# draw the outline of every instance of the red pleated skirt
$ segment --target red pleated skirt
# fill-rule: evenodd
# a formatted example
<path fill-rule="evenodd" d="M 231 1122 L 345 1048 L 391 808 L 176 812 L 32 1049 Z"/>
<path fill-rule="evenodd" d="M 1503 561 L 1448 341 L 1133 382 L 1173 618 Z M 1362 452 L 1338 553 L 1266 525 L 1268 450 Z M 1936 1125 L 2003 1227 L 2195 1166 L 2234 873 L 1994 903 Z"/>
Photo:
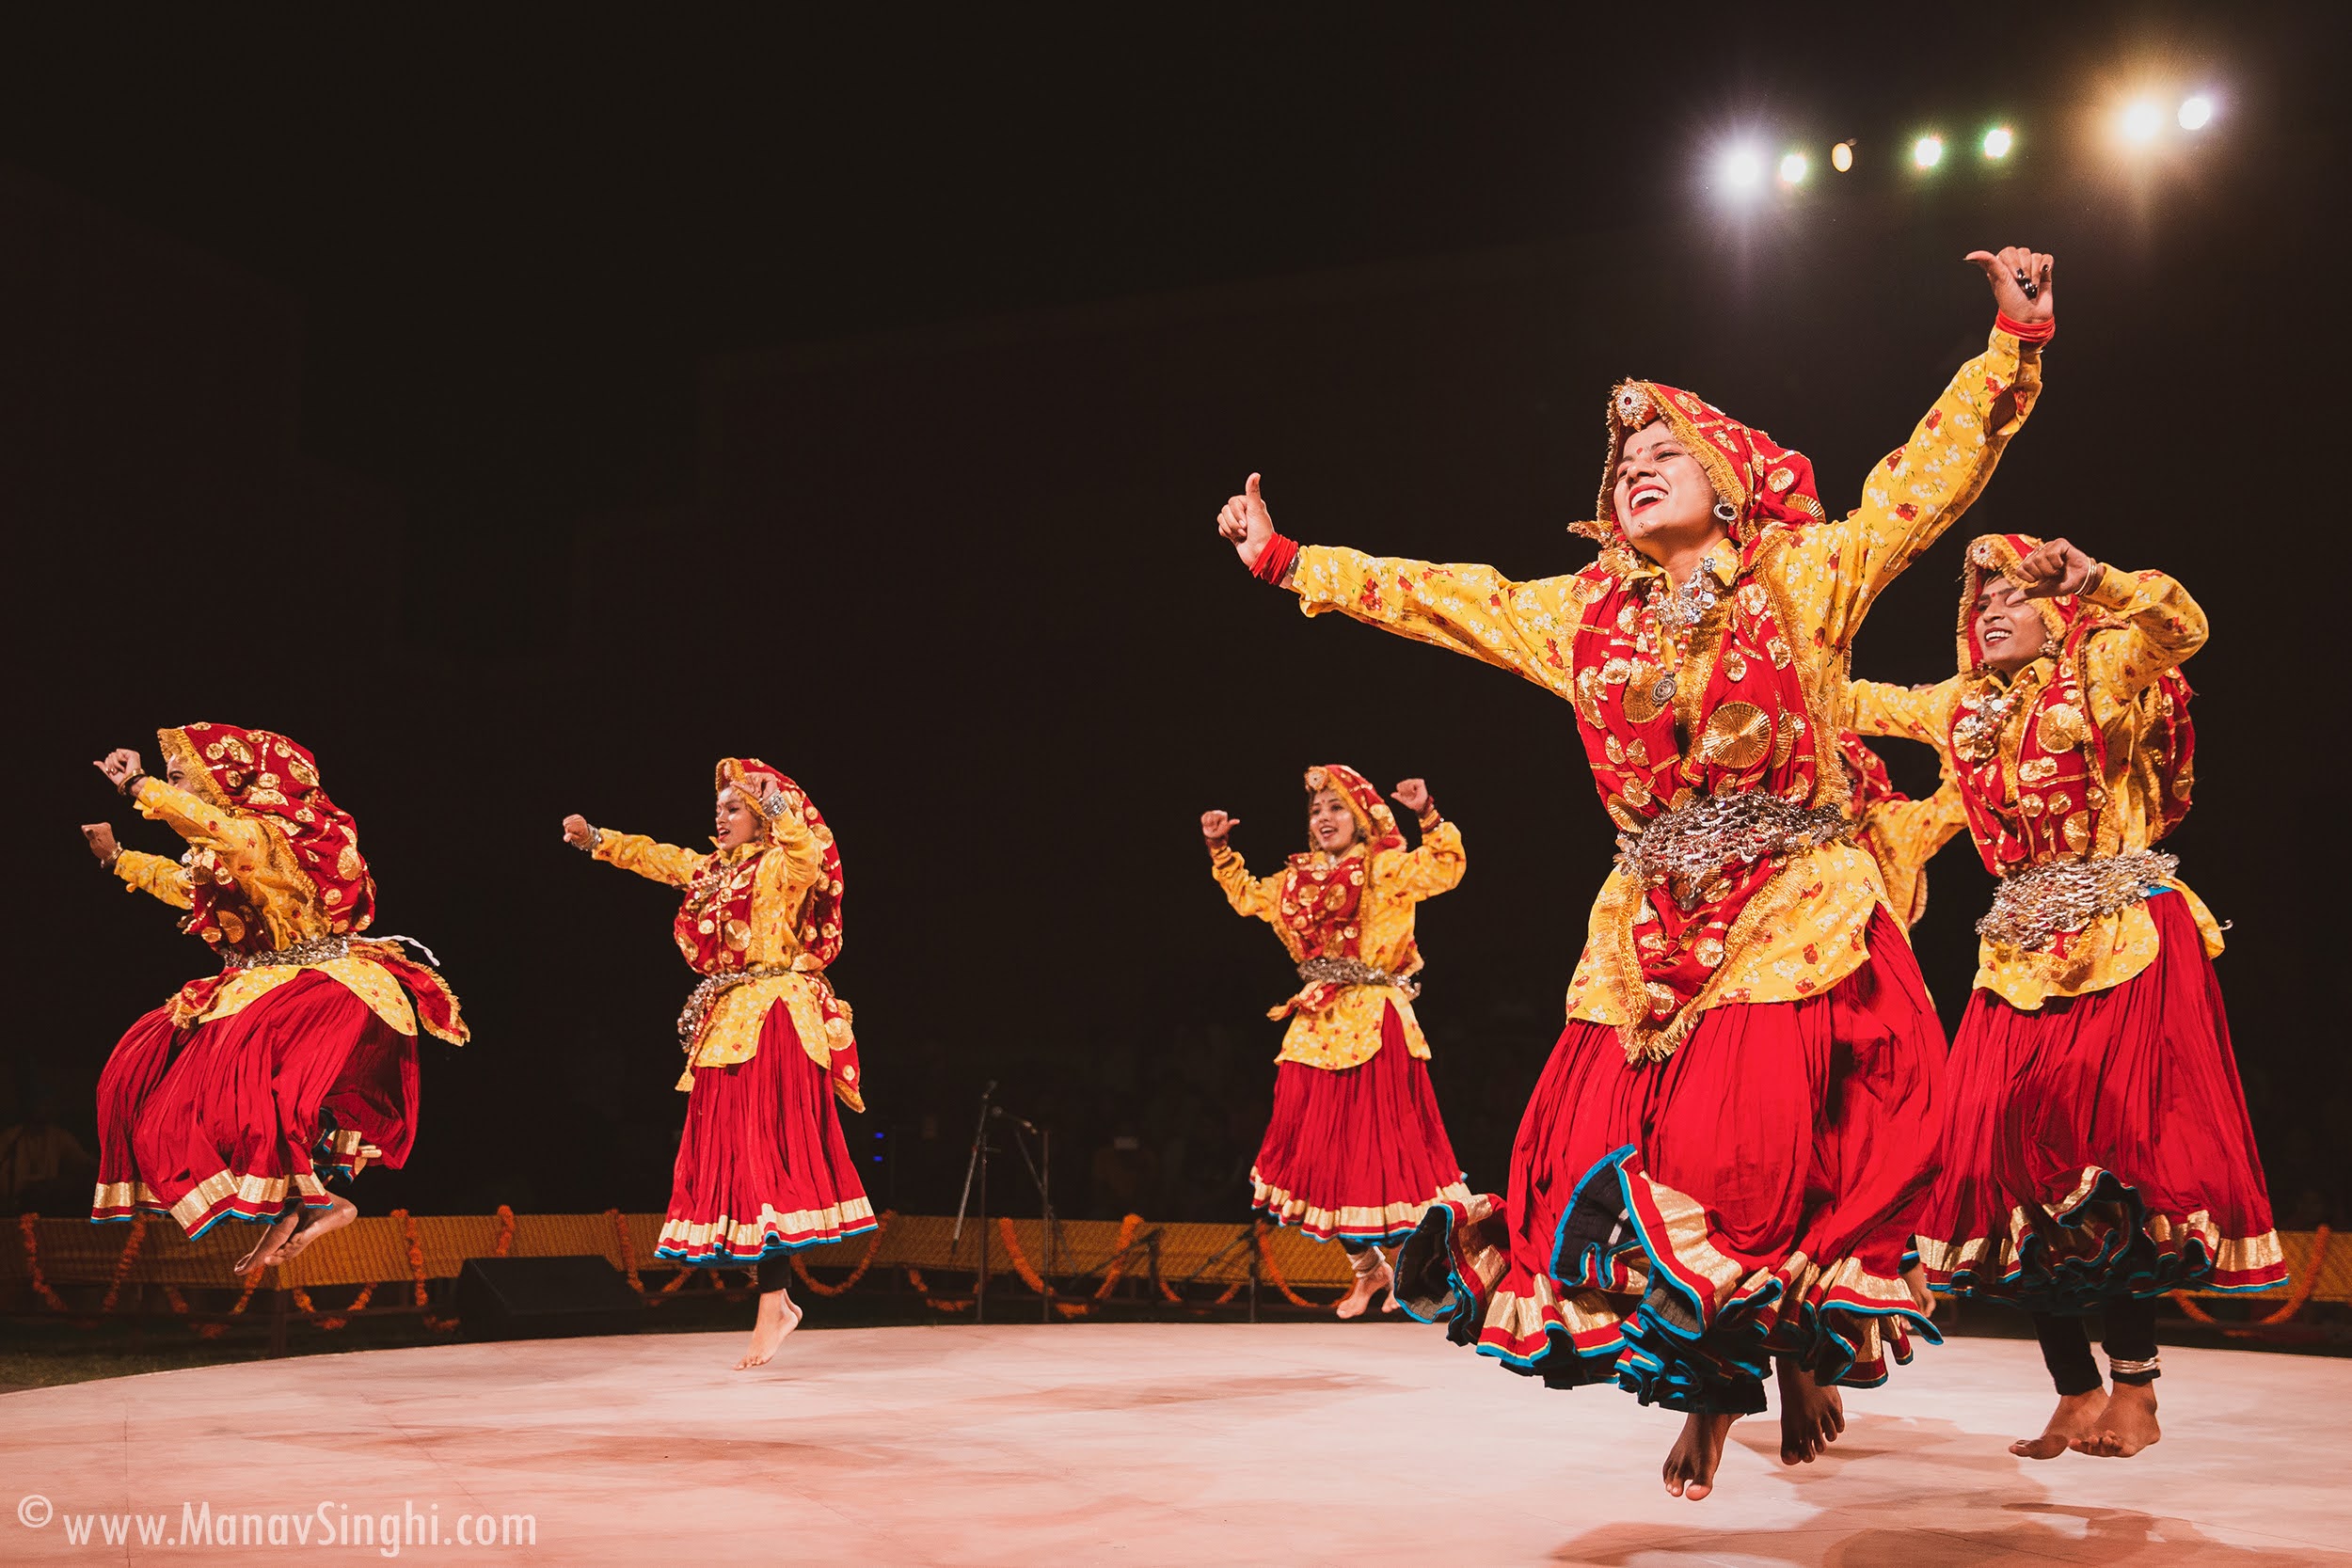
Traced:
<path fill-rule="evenodd" d="M 1677 1409 L 1759 1410 L 1768 1355 L 1794 1355 L 1821 1382 L 1867 1386 L 1884 1380 L 1887 1360 L 1908 1360 L 1911 1330 L 1937 1338 L 1900 1278 L 1906 1246 L 1928 1189 L 1946 1045 L 1902 928 L 1881 910 L 1867 929 L 1868 960 L 1830 990 L 1802 1001 L 1712 1007 L 1667 1061 L 1629 1064 L 1614 1026 L 1571 1020 L 1559 1039 L 1525 1113 L 1512 1156 L 1510 1194 L 1434 1209 L 1400 1259 L 1399 1300 L 1418 1318 L 1448 1321 L 1453 1338 L 1560 1386 L 1613 1380 L 1644 1401 Z"/>
<path fill-rule="evenodd" d="M 1973 994 L 1953 1047 L 1941 1171 L 1920 1220 L 1919 1255 L 1935 1288 L 2041 1310 L 2077 1311 L 2106 1298 L 2153 1295 L 2184 1287 L 2226 1291 L 2262 1290 L 2287 1277 L 2213 966 L 2185 899 L 2158 893 L 2147 901 L 2160 939 L 2157 955 L 2142 973 L 2112 988 L 2021 1011 L 1982 989 Z"/>
<path fill-rule="evenodd" d="M 419 1090 L 417 1040 L 391 1028 L 358 995 L 326 974 L 308 970 L 232 1015 L 181 1031 L 174 1028 L 168 1005 L 140 1019 L 119 1041 L 101 1075 L 98 1091 L 100 1165 L 92 1221 L 127 1220 L 136 1211 L 170 1214 L 193 1239 L 227 1216 L 269 1224 L 291 1200 L 311 1208 L 328 1205 L 323 1174 L 353 1175 L 367 1163 L 402 1166 L 414 1142 Z"/>
<path fill-rule="evenodd" d="M 658 1242 L 658 1256 L 674 1261 L 716 1265 L 748 1265 L 770 1254 L 832 1242 L 875 1229 L 876 1220 L 841 1128 L 828 1073 L 806 1054 L 784 1002 L 771 1004 L 753 1058 L 729 1066 L 695 1069 L 666 1220 Z"/>
<path fill-rule="evenodd" d="M 1409 1054 L 1400 1017 L 1391 1005 L 1383 1010 L 1381 1049 L 1370 1060 L 1351 1069 L 1328 1069 L 1295 1062 L 1279 1063 L 1272 1118 L 1252 1169 L 1252 1206 L 1281 1225 L 1295 1226 L 1312 1239 L 1380 1243 L 1408 1236 L 1431 1204 L 1470 1196 L 1442 1121 L 1425 1062 Z"/>

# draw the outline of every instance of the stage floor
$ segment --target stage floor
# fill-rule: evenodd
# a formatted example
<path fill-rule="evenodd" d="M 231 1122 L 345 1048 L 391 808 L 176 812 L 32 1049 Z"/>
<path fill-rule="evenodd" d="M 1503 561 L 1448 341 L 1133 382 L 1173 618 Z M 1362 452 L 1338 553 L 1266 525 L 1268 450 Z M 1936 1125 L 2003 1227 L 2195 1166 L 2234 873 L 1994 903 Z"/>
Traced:
<path fill-rule="evenodd" d="M 2352 1360 L 2168 1349 L 2162 1444 L 2133 1461 L 2011 1459 L 2005 1442 L 2038 1428 L 2051 1400 L 2031 1342 L 1963 1338 L 1924 1352 L 1884 1389 L 1849 1396 L 1845 1441 L 1819 1465 L 1783 1469 L 1771 1417 L 1740 1422 L 1715 1497 L 1695 1505 L 1664 1496 L 1657 1473 L 1679 1420 L 1608 1389 L 1552 1393 L 1410 1324 L 960 1326 L 802 1332 L 766 1370 L 733 1374 L 739 1336 L 674 1335 L 421 1348 L 183 1370 L 0 1396 L 0 1563 L 178 1561 L 189 1547 L 170 1544 L 198 1507 L 293 1546 L 208 1547 L 205 1562 L 301 1560 L 294 1531 L 356 1541 L 355 1518 L 412 1511 L 444 1541 L 399 1555 L 459 1557 L 458 1524 L 530 1514 L 537 1545 L 470 1547 L 477 1559 L 573 1565 L 707 1563 L 1278 1565 L 1737 1564 L 1924 1568 L 2034 1563 L 2266 1568 L 2352 1560 L 2352 1489 L 2345 1483 Z M 110 1545 L 69 1540 L 72 1519 L 108 1513 L 161 1518 L 159 1544 Z M 382 1548 L 351 1544 L 312 1560 L 382 1560 Z"/>

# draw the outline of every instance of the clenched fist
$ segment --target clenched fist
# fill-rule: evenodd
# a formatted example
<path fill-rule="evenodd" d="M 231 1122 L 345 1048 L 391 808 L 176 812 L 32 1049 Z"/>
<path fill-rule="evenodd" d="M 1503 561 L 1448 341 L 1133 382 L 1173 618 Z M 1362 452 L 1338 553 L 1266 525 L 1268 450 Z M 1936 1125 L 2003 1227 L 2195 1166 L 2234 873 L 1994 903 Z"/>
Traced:
<path fill-rule="evenodd" d="M 1239 825 L 1239 819 L 1220 810 L 1211 810 L 1203 814 L 1200 819 L 1201 832 L 1208 847 L 1213 851 L 1221 850 L 1227 847 L 1231 830 Z"/>
<path fill-rule="evenodd" d="M 2106 568 L 2061 537 L 2045 542 L 2003 573 L 2026 598 L 2070 595 L 2086 592 L 2099 581 Z"/>

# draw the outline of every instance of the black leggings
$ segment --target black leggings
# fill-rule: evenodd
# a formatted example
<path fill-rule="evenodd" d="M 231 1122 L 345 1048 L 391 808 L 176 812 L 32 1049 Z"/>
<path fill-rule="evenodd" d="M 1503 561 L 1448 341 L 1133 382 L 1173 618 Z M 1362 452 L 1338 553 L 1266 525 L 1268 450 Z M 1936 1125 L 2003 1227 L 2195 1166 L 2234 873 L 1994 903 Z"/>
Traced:
<path fill-rule="evenodd" d="M 2037 1312 L 2030 1315 L 2057 1392 L 2063 1397 L 2098 1391 L 2104 1384 L 2081 1317 Z M 2154 1330 L 2156 1312 L 2154 1300 L 2125 1298 L 2104 1303 L 2105 1333 L 2102 1345 L 2111 1361 L 2153 1361 L 2158 1354 Z M 2143 1372 L 2118 1372 L 2113 1380 L 2118 1384 L 2146 1385 L 2159 1375 L 2153 1370 Z"/>
<path fill-rule="evenodd" d="M 756 1280 L 758 1291 L 763 1294 L 786 1290 L 791 1276 L 791 1252 L 778 1251 L 764 1256 L 756 1265 Z"/>

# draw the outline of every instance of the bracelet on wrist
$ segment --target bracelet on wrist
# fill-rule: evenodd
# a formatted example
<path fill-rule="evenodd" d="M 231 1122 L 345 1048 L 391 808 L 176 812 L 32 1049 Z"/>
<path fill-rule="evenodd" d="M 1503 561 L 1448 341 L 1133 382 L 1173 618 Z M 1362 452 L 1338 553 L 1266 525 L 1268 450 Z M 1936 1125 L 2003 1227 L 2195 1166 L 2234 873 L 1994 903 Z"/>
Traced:
<path fill-rule="evenodd" d="M 2042 344 L 2048 342 L 2055 335 L 2055 318 L 2039 323 L 2027 324 L 2011 317 L 2004 310 L 1996 310 L 1995 329 L 2007 334 L 2026 344 Z"/>
<path fill-rule="evenodd" d="M 1297 542 L 1277 532 L 1271 536 L 1251 569 L 1253 576 L 1263 581 L 1279 585 L 1285 581 L 1295 565 L 1300 546 Z"/>
<path fill-rule="evenodd" d="M 1418 818 L 1420 827 L 1425 832 L 1433 829 L 1443 821 L 1441 814 L 1433 802 L 1427 809 L 1420 814 Z"/>
<path fill-rule="evenodd" d="M 128 798 L 133 797 L 138 784 L 152 776 L 143 769 L 138 769 L 127 775 L 117 786 L 119 793 Z"/>

